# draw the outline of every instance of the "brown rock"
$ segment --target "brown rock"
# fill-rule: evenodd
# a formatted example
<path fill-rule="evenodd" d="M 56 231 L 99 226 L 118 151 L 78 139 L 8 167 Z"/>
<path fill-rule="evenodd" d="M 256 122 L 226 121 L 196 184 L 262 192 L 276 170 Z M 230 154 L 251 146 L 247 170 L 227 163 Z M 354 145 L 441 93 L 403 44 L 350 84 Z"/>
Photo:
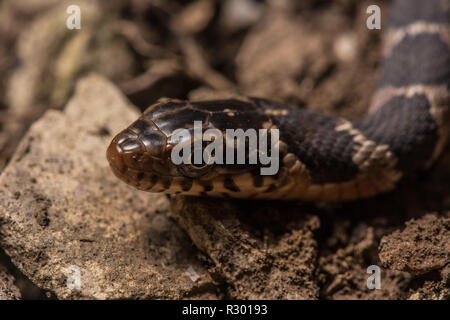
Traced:
<path fill-rule="evenodd" d="M 404 231 L 397 230 L 391 234 L 382 238 L 379 248 L 379 256 L 382 262 L 386 267 L 397 270 L 409 272 L 415 274 L 424 274 L 436 269 L 440 269 L 450 262 L 450 216 L 439 216 L 435 214 L 428 214 L 419 219 L 413 219 L 407 222 Z"/>
<path fill-rule="evenodd" d="M 138 114 L 137 110 L 129 104 L 114 86 L 99 76 L 91 75 L 80 82 L 73 97 L 63 112 L 49 111 L 31 127 L 19 146 L 9 165 L 0 177 L 0 243 L 15 265 L 39 287 L 54 292 L 58 298 L 166 298 L 173 299 L 188 298 L 216 298 L 215 291 L 211 278 L 196 258 L 196 251 L 182 230 L 167 217 L 168 201 L 164 195 L 149 194 L 132 189 L 121 182 L 110 171 L 105 155 L 106 148 L 112 136 L 136 118 Z M 80 274 L 80 287 L 77 286 L 76 275 Z"/>
<path fill-rule="evenodd" d="M 206 253 L 211 259 L 214 265 L 210 271 L 218 278 L 224 280 L 228 286 L 227 293 L 229 298 L 244 299 L 318 299 L 318 287 L 314 275 L 317 252 L 317 245 L 314 235 L 320 224 L 317 216 L 302 213 L 302 209 L 290 204 L 237 201 L 183 197 L 175 197 L 172 202 L 172 213 L 189 235 L 196 246 Z"/>
<path fill-rule="evenodd" d="M 356 299 L 373 300 L 382 300 L 403 299 L 406 297 L 405 290 L 412 276 L 407 273 L 393 270 L 381 269 L 381 289 L 369 289 L 366 282 L 372 273 L 368 273 L 367 268 L 371 265 L 380 265 L 379 261 L 376 261 L 378 240 L 374 232 L 374 228 L 364 223 L 359 223 L 355 225 L 351 226 L 347 217 L 333 217 L 332 219 L 336 221 L 333 225 L 334 229 L 332 235 L 322 247 L 324 250 L 319 258 L 318 266 L 321 283 L 322 297 L 326 299 L 339 300 L 352 300 Z M 335 252 L 326 246 L 334 247 L 337 243 L 342 241 L 346 245 L 340 246 Z"/>

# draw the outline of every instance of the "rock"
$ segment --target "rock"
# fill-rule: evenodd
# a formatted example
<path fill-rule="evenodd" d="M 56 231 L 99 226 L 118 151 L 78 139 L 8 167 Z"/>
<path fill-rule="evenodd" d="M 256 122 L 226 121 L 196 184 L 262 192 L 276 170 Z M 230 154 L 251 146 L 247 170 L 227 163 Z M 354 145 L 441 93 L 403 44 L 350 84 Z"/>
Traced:
<path fill-rule="evenodd" d="M 384 266 L 393 269 L 407 272 L 418 275 L 427 273 L 433 270 L 441 269 L 450 262 L 450 215 L 444 216 L 439 216 L 435 214 L 428 214 L 419 219 L 413 219 L 407 222 L 404 231 L 397 230 L 389 235 L 382 238 L 379 247 L 379 257 Z"/>
<path fill-rule="evenodd" d="M 105 156 L 106 149 L 113 135 L 138 117 L 138 112 L 111 83 L 98 75 L 92 75 L 79 82 L 74 95 L 63 112 L 50 110 L 32 126 L 21 142 L 10 163 L 0 177 L 0 244 L 16 266 L 40 288 L 52 291 L 59 299 L 78 298 L 115 299 L 140 298 L 170 299 L 191 298 L 217 298 L 212 280 L 200 262 L 196 259 L 197 251 L 185 234 L 167 215 L 169 205 L 165 195 L 145 193 L 135 190 L 118 180 L 111 172 Z"/>
<path fill-rule="evenodd" d="M 444 268 L 440 270 L 440 278 L 435 274 L 431 277 L 425 278 L 425 281 L 418 281 L 419 287 L 415 286 L 413 290 L 410 290 L 409 300 L 450 300 L 450 264 L 447 264 Z"/>
<path fill-rule="evenodd" d="M 15 279 L 6 269 L 6 268 L 1 265 L 0 266 L 0 300 L 20 300 L 21 298 L 21 294 L 19 288 L 14 284 L 15 280 Z"/>
<path fill-rule="evenodd" d="M 174 197 L 172 203 L 172 214 L 187 232 L 196 246 L 208 255 L 213 263 L 209 272 L 226 283 L 228 298 L 237 299 L 317 299 L 319 290 L 314 274 L 317 255 L 317 245 L 314 235 L 320 224 L 317 216 L 303 213 L 304 209 L 299 208 L 291 203 L 235 201 L 186 197 Z"/>
<path fill-rule="evenodd" d="M 361 222 L 351 226 L 351 219 L 347 217 L 333 217 L 332 225 L 334 229 L 327 243 L 322 245 L 322 251 L 318 261 L 319 277 L 321 280 L 321 295 L 331 300 L 350 300 L 354 299 L 373 300 L 391 300 L 404 299 L 405 295 L 404 290 L 412 277 L 409 273 L 391 270 L 381 269 L 381 290 L 367 288 L 367 281 L 371 274 L 367 272 L 367 268 L 371 265 L 379 265 L 379 261 L 373 261 L 377 254 L 377 248 L 378 240 L 375 234 L 373 227 Z M 337 250 L 335 246 L 342 241 L 345 245 L 340 244 Z"/>

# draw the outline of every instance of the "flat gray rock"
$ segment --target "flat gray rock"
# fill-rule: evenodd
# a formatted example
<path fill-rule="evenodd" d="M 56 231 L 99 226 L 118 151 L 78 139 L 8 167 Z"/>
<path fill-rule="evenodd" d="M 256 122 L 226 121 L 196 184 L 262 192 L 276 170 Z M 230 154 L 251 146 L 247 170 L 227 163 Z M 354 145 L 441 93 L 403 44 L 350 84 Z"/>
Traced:
<path fill-rule="evenodd" d="M 100 299 L 133 298 L 177 299 L 184 298 L 216 298 L 215 288 L 209 275 L 197 258 L 197 251 L 183 231 L 168 216 L 168 201 L 164 195 L 149 194 L 132 189 L 117 179 L 110 170 L 105 155 L 105 151 L 113 135 L 137 118 L 138 112 L 111 83 L 99 76 L 92 75 L 79 82 L 74 95 L 63 112 L 51 110 L 46 113 L 39 121 L 35 122 L 20 144 L 10 163 L 0 177 L 0 245 L 11 258 L 13 263 L 40 288 L 54 292 L 58 298 L 96 298 Z"/>

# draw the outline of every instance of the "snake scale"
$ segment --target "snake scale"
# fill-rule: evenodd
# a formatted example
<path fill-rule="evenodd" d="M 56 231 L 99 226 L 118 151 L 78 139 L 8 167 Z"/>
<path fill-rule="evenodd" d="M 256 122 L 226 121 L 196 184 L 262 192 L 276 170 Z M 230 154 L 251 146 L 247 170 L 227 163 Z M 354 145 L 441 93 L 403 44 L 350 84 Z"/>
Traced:
<path fill-rule="evenodd" d="M 309 201 L 349 201 L 373 196 L 393 189 L 401 178 L 415 171 L 428 168 L 442 152 L 449 136 L 450 108 L 450 0 L 395 0 L 391 7 L 388 27 L 385 32 L 382 69 L 378 85 L 373 95 L 368 114 L 362 119 L 354 122 L 280 104 L 265 99 L 253 98 L 192 102 L 173 99 L 163 100 L 151 106 L 133 123 L 114 138 L 107 150 L 107 158 L 115 175 L 128 184 L 145 191 L 204 196 L 273 199 L 295 199 Z M 170 152 L 177 141 L 172 137 L 175 129 L 192 127 L 194 120 L 202 121 L 204 128 L 214 128 L 224 131 L 228 128 L 278 128 L 280 133 L 279 148 L 280 169 L 274 176 L 261 176 L 257 165 L 242 164 L 176 165 L 171 162 Z"/>

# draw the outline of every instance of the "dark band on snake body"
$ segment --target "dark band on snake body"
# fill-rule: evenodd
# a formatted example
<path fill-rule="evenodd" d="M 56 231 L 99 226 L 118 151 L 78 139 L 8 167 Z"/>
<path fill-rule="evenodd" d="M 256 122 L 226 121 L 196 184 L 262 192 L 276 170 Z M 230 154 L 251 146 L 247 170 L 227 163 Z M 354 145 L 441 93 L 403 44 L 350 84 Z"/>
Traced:
<path fill-rule="evenodd" d="M 154 192 L 225 197 L 316 200 L 323 201 L 347 201 L 370 196 L 393 189 L 402 177 L 414 171 L 429 167 L 443 151 L 450 133 L 450 0 L 396 0 L 392 5 L 389 28 L 385 32 L 385 55 L 378 86 L 373 96 L 369 113 L 363 120 L 352 122 L 258 98 L 239 98 L 227 100 L 193 102 L 177 100 L 164 100 L 149 107 L 140 118 L 116 136 L 108 148 L 107 157 L 116 176 L 139 189 Z M 217 164 L 201 166 L 175 165 L 171 162 L 170 152 L 177 143 L 173 134 L 176 129 L 184 128 L 193 131 L 193 121 L 202 121 L 203 130 L 213 128 L 225 133 L 225 129 L 265 129 L 276 128 L 280 130 L 280 170 L 275 176 L 260 176 L 260 165 L 223 165 Z"/>
<path fill-rule="evenodd" d="M 399 87 L 413 85 L 434 85 L 445 84 L 450 90 L 450 68 L 444 68 L 450 65 L 450 57 L 448 53 L 449 48 L 449 44 L 444 42 L 440 35 L 436 34 L 420 34 L 414 37 L 407 36 L 393 49 L 390 55 L 385 59 L 384 66 L 379 83 L 381 87 L 390 86 Z"/>

